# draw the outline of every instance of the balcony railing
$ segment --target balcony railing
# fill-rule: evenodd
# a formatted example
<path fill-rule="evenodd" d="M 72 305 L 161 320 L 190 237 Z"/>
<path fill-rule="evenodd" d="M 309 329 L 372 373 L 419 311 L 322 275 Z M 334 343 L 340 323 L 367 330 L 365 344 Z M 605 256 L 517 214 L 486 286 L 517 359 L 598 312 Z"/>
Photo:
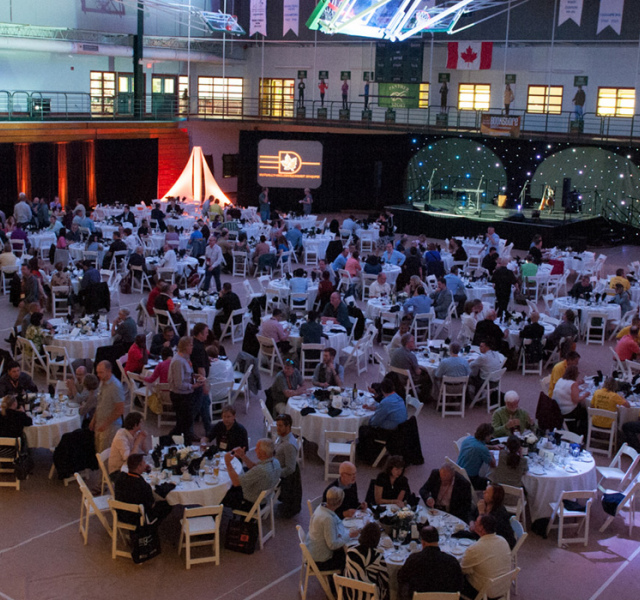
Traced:
<path fill-rule="evenodd" d="M 264 121 L 278 123 L 293 123 L 332 127 L 399 130 L 414 132 L 457 132 L 480 133 L 482 113 L 502 115 L 502 108 L 492 108 L 487 111 L 465 110 L 449 107 L 445 115 L 438 106 L 417 109 L 397 108 L 391 110 L 370 103 L 368 112 L 364 112 L 364 102 L 348 102 L 349 110 L 345 112 L 341 101 L 306 101 L 302 107 L 289 97 L 212 99 L 208 98 L 178 98 L 174 95 L 156 94 L 145 95 L 140 112 L 132 93 L 110 97 L 92 96 L 87 93 L 50 91 L 0 90 L 0 121 L 52 121 L 131 120 L 168 121 L 184 119 L 243 121 Z M 628 117 L 599 116 L 593 113 L 586 113 L 581 121 L 576 121 L 572 110 L 557 114 L 537 114 L 512 109 L 509 116 L 520 116 L 522 133 L 571 138 L 583 136 L 595 139 L 636 142 L 640 135 L 639 115 Z"/>

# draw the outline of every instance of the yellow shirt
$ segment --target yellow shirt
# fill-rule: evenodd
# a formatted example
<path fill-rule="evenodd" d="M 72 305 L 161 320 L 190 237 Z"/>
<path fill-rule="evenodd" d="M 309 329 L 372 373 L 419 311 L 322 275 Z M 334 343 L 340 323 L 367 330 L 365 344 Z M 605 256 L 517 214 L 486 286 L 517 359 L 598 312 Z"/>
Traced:
<path fill-rule="evenodd" d="M 216 214 L 223 216 L 224 212 L 222 206 L 218 204 L 212 203 L 209 208 L 210 217 L 212 221 Z"/>
<path fill-rule="evenodd" d="M 563 376 L 566 371 L 567 365 L 566 360 L 563 360 L 555 365 L 552 370 L 550 377 L 549 390 L 548 396 L 552 397 L 554 389 L 556 384 Z"/>
<path fill-rule="evenodd" d="M 610 287 L 611 289 L 615 289 L 617 283 L 618 284 L 619 283 L 623 285 L 625 291 L 628 291 L 630 288 L 630 284 L 629 280 L 625 277 L 619 276 L 613 276 L 610 281 Z"/>
<path fill-rule="evenodd" d="M 630 332 L 631 326 L 626 326 L 628 327 L 624 327 L 616 336 L 616 339 L 620 339 L 626 335 L 630 334 Z M 640 332 L 636 338 L 636 342 L 640 343 Z"/>
<path fill-rule="evenodd" d="M 604 389 L 598 389 L 594 393 L 590 404 L 592 408 L 596 408 L 613 412 L 616 412 L 618 405 L 624 405 L 627 401 L 617 393 Z M 613 420 L 605 417 L 593 416 L 593 424 L 595 427 L 608 428 L 611 426 Z"/>

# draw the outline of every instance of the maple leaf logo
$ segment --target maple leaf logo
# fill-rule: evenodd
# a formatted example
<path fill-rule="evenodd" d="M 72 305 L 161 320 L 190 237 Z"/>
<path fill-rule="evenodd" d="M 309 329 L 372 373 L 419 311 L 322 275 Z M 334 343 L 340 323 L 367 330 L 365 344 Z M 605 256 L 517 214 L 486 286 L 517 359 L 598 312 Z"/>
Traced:
<path fill-rule="evenodd" d="M 297 159 L 295 156 L 291 156 L 287 153 L 284 158 L 280 161 L 282 166 L 282 171 L 294 172 L 296 168 L 297 164 Z"/>
<path fill-rule="evenodd" d="M 463 60 L 467 63 L 472 63 L 476 60 L 478 55 L 473 50 L 469 45 L 466 50 L 460 55 Z"/>

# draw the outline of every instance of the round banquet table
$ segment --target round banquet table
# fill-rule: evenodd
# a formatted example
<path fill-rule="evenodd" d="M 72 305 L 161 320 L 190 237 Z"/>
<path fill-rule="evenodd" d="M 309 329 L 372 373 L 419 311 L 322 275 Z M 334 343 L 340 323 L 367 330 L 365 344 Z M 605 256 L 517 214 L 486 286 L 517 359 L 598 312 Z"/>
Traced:
<path fill-rule="evenodd" d="M 368 422 L 373 413 L 363 408 L 344 410 L 338 417 L 330 417 L 328 413 L 318 411 L 327 409 L 316 408 L 316 413 L 309 414 L 302 416 L 300 411 L 311 404 L 314 400 L 310 394 L 290 398 L 284 413 L 291 415 L 294 427 L 300 427 L 303 438 L 318 445 L 317 454 L 324 462 L 325 458 L 325 431 L 333 431 L 357 433 L 360 426 Z M 359 391 L 363 398 L 371 401 L 372 397 L 369 392 Z"/>
<path fill-rule="evenodd" d="M 207 306 L 200 308 L 188 308 L 189 301 L 183 299 L 179 301 L 181 302 L 180 311 L 186 320 L 188 320 L 196 314 L 201 312 L 206 315 L 206 322 L 209 328 L 212 329 L 215 318 L 220 311 L 212 306 Z"/>
<path fill-rule="evenodd" d="M 281 299 L 288 299 L 290 292 L 289 280 L 285 278 L 271 280 L 267 286 L 268 289 L 277 290 Z M 306 310 L 309 311 L 313 309 L 313 306 L 317 296 L 318 290 L 318 282 L 308 279 Z"/>
<path fill-rule="evenodd" d="M 355 234 L 359 239 L 371 240 L 375 242 L 379 241 L 380 227 L 376 224 L 372 224 L 366 229 L 360 227 L 356 227 Z"/>
<path fill-rule="evenodd" d="M 344 327 L 338 324 L 332 324 L 328 323 L 323 326 L 323 332 L 329 337 L 323 339 L 325 347 L 330 347 L 335 349 L 337 358 L 339 358 L 341 352 L 348 344 L 348 336 Z M 294 326 L 283 324 L 284 328 L 290 332 L 289 342 L 297 353 L 302 343 L 302 337 L 300 337 L 298 325 Z"/>
<path fill-rule="evenodd" d="M 27 233 L 29 243 L 33 249 L 38 250 L 41 248 L 49 248 L 52 244 L 56 244 L 56 235 L 52 232 L 46 231 L 34 233 L 30 232 Z M 11 238 L 11 233 L 9 233 L 7 237 Z"/>
<path fill-rule="evenodd" d="M 394 286 L 396 282 L 397 278 L 401 271 L 401 267 L 385 263 L 381 271 L 387 275 L 387 282 L 390 286 Z"/>
<path fill-rule="evenodd" d="M 555 299 L 552 304 L 551 311 L 552 316 L 557 317 L 562 313 L 569 309 L 579 312 L 581 328 L 585 328 L 588 322 L 589 315 L 596 312 L 603 312 L 607 314 L 607 320 L 619 320 L 621 317 L 621 311 L 620 306 L 616 304 L 587 302 L 586 300 L 576 300 L 570 297 L 566 296 Z"/>
<path fill-rule="evenodd" d="M 153 233 L 148 238 L 151 243 L 156 250 L 160 250 L 163 246 L 165 242 L 165 233 Z M 179 237 L 179 243 L 178 250 L 186 250 L 188 246 L 189 239 L 190 235 L 182 233 Z"/>
<path fill-rule="evenodd" d="M 93 360 L 98 348 L 111 344 L 111 333 L 109 331 L 102 333 L 87 334 L 79 333 L 56 334 L 50 337 L 50 343 L 55 346 L 64 347 L 71 359 L 91 358 Z M 56 326 L 56 319 L 52 319 L 50 323 Z"/>
<path fill-rule="evenodd" d="M 171 225 L 177 228 L 182 228 L 186 230 L 191 230 L 195 221 L 195 217 L 183 215 L 179 217 L 168 217 L 165 219 L 165 223 L 167 226 Z"/>
<path fill-rule="evenodd" d="M 302 229 L 309 229 L 315 227 L 317 221 L 317 217 L 310 215 L 310 216 L 287 218 L 284 219 L 288 229 L 294 228 L 298 225 L 300 225 Z"/>
<path fill-rule="evenodd" d="M 413 352 L 416 356 L 419 367 L 427 371 L 432 379 L 433 380 L 437 369 L 442 359 L 442 355 L 428 348 L 424 350 Z M 460 356 L 466 359 L 470 363 L 480 356 L 479 349 L 477 346 L 471 346 L 471 350 L 467 353 L 464 352 L 464 347 L 461 351 Z M 433 349 L 437 349 L 444 346 L 444 340 L 433 340 L 429 342 L 429 346 Z"/>
<path fill-rule="evenodd" d="M 307 250 L 315 249 L 319 258 L 323 258 L 326 256 L 326 252 L 329 242 L 333 240 L 334 238 L 333 234 L 319 234 L 312 237 L 303 234 L 303 247 Z"/>
<path fill-rule="evenodd" d="M 34 416 L 34 424 L 24 429 L 29 448 L 42 448 L 53 449 L 58 445 L 63 434 L 71 432 L 81 427 L 82 419 L 79 415 L 77 409 L 67 409 L 73 411 L 73 415 L 61 414 L 51 419 L 45 420 Z"/>
<path fill-rule="evenodd" d="M 460 562 L 467 548 L 476 542 L 468 538 L 450 538 L 451 533 L 468 529 L 467 524 L 455 516 L 436 509 L 427 509 L 423 506 L 419 505 L 415 515 L 419 523 L 425 523 L 425 517 L 428 523 L 437 529 L 440 535 L 439 547 L 441 551 L 451 555 Z M 398 600 L 398 584 L 397 577 L 400 569 L 412 553 L 421 551 L 422 547 L 418 541 L 412 549 L 410 544 L 400 546 L 398 550 L 393 547 L 392 542 L 387 535 L 383 535 L 378 550 L 384 553 L 389 575 L 389 587 L 391 600 Z"/>
<path fill-rule="evenodd" d="M 383 298 L 371 298 L 367 301 L 367 305 L 365 311 L 366 318 L 374 320 L 379 317 L 380 317 L 383 312 L 387 312 L 395 305 L 390 302 L 388 297 Z M 402 309 L 398 312 L 402 315 Z"/>
<path fill-rule="evenodd" d="M 560 466 L 554 462 L 549 468 L 534 464 L 529 458 L 529 471 L 524 475 L 522 480 L 523 486 L 526 490 L 532 522 L 539 519 L 551 517 L 552 513 L 550 503 L 558 501 L 561 491 L 595 490 L 597 486 L 596 465 L 593 458 L 583 452 L 580 459 L 574 459 L 566 466 Z"/>
<path fill-rule="evenodd" d="M 476 299 L 482 299 L 483 296 L 495 296 L 495 291 L 493 285 L 485 282 L 473 282 L 465 284 L 465 292 L 468 302 Z"/>
<path fill-rule="evenodd" d="M 198 259 L 190 256 L 186 256 L 183 258 L 178 258 L 177 262 L 176 273 L 183 276 L 186 266 L 193 267 L 198 265 Z M 146 257 L 146 263 L 148 270 L 156 270 L 161 259 L 157 257 Z"/>
<path fill-rule="evenodd" d="M 183 480 L 178 476 L 173 476 L 168 480 L 164 480 L 160 482 L 169 481 L 177 485 L 167 496 L 165 500 L 171 505 L 189 505 L 198 504 L 202 506 L 211 506 L 221 504 L 224 497 L 231 486 L 231 480 L 225 466 L 224 460 L 220 457 L 220 467 L 218 479 L 214 479 L 212 475 L 206 474 L 202 479 L 198 476 L 193 476 L 191 480 L 187 481 Z M 236 458 L 234 458 L 232 464 L 238 474 L 243 473 L 242 463 Z M 149 476 L 145 477 L 149 482 Z"/>
<path fill-rule="evenodd" d="M 503 330 L 509 329 L 508 342 L 510 348 L 518 348 L 521 344 L 520 331 L 525 327 L 525 321 L 517 325 L 513 322 L 509 325 L 498 323 Z M 555 327 L 549 323 L 540 321 L 539 323 L 544 326 L 544 336 L 547 337 L 554 331 Z"/>

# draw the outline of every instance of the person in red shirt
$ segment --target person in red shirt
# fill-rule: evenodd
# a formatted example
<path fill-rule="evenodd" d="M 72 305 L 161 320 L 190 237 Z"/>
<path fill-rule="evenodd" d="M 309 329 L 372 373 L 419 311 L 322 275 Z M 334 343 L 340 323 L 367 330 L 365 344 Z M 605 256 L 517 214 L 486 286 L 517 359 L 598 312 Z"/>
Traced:
<path fill-rule="evenodd" d="M 153 383 L 157 381 L 158 383 L 163 384 L 168 383 L 168 379 L 169 369 L 173 355 L 173 350 L 169 347 L 163 347 L 161 351 L 161 361 L 155 368 L 152 374 L 144 378 L 145 383 Z"/>
<path fill-rule="evenodd" d="M 640 354 L 640 347 L 636 341 L 639 331 L 639 326 L 634 326 L 629 330 L 629 334 L 626 335 L 619 340 L 616 346 L 615 351 L 621 361 L 634 360 L 636 355 Z"/>
<path fill-rule="evenodd" d="M 161 289 L 163 281 L 159 278 L 154 288 L 151 290 L 147 300 L 146 307 L 149 316 L 154 317 L 154 304 L 156 299 L 161 292 Z"/>
<path fill-rule="evenodd" d="M 146 348 L 146 337 L 143 333 L 136 336 L 136 337 L 134 342 L 129 349 L 125 366 L 125 371 L 140 374 L 146 364 L 148 357 L 148 352 Z"/>

